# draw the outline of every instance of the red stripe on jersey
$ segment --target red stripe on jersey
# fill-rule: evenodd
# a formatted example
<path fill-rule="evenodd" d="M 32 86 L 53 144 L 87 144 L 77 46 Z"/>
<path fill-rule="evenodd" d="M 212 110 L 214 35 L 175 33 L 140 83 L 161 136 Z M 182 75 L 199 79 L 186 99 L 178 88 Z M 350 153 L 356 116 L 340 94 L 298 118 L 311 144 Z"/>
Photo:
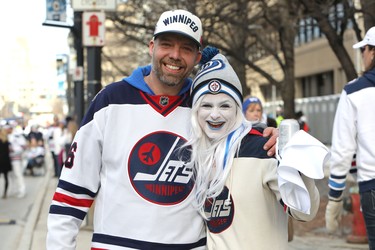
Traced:
<path fill-rule="evenodd" d="M 186 97 L 186 93 L 182 96 L 178 96 L 158 95 L 149 95 L 141 91 L 139 91 L 139 92 L 142 97 L 153 109 L 161 114 L 161 115 L 166 116 L 179 106 L 183 101 Z"/>
<path fill-rule="evenodd" d="M 53 199 L 55 201 L 59 202 L 66 203 L 72 206 L 89 207 L 92 205 L 93 201 L 92 199 L 77 199 L 57 192 L 55 192 Z"/>
<path fill-rule="evenodd" d="M 288 207 L 287 205 L 284 205 L 284 212 L 286 212 Z"/>
<path fill-rule="evenodd" d="M 250 134 L 263 136 L 263 134 L 257 130 L 252 128 L 249 133 Z"/>

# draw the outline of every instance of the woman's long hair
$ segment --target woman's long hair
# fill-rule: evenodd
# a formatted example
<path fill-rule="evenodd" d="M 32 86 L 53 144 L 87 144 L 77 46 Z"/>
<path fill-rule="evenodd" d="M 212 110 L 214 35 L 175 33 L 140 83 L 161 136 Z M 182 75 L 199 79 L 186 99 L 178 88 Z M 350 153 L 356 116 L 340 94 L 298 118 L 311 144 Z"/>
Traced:
<path fill-rule="evenodd" d="M 199 125 L 198 120 L 197 113 L 203 98 L 199 98 L 198 100 L 192 108 L 191 125 L 191 132 L 190 139 L 185 145 L 186 147 L 191 146 L 192 153 L 191 156 L 191 161 L 188 163 L 192 168 L 194 172 L 195 184 L 195 207 L 201 212 L 202 216 L 206 218 L 204 211 L 204 204 L 208 199 L 217 197 L 222 192 L 227 176 L 230 171 L 234 156 L 239 149 L 242 138 L 251 130 L 251 123 L 246 120 L 242 112 L 242 108 L 237 105 L 236 116 L 236 121 L 232 129 L 221 137 L 213 141 L 209 139 Z"/>

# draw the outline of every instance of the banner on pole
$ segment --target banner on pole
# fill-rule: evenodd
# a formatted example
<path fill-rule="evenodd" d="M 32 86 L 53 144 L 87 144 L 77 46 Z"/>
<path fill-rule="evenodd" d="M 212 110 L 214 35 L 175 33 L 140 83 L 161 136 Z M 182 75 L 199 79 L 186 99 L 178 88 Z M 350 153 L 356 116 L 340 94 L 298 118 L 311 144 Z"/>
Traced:
<path fill-rule="evenodd" d="M 98 11 L 100 10 L 109 11 L 115 11 L 117 6 L 117 4 L 116 0 L 72 0 L 72 6 L 75 12 L 76 11 L 96 10 Z"/>
<path fill-rule="evenodd" d="M 67 7 L 66 0 L 46 0 L 46 22 L 59 22 L 66 23 L 67 19 Z"/>

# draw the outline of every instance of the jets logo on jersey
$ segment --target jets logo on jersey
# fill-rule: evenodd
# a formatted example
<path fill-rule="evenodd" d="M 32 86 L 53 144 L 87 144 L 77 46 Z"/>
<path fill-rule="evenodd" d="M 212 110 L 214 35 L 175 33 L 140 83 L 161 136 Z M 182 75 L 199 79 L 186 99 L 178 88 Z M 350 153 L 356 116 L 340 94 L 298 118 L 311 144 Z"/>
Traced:
<path fill-rule="evenodd" d="M 137 193 L 145 199 L 153 203 L 164 205 L 173 205 L 182 202 L 190 193 L 193 187 L 193 181 L 191 177 L 193 173 L 191 168 L 186 166 L 185 162 L 190 158 L 190 151 L 187 149 L 181 149 L 181 146 L 187 141 L 183 138 L 173 133 L 163 131 L 159 131 L 145 136 L 135 145 L 131 152 L 129 159 L 129 172 L 130 180 Z"/>
<path fill-rule="evenodd" d="M 222 192 L 219 196 L 214 199 L 211 199 L 205 203 L 205 212 L 208 219 L 209 217 L 209 221 L 207 221 L 207 226 L 211 233 L 219 233 L 229 228 L 232 223 L 234 214 L 234 206 L 232 197 L 230 195 L 230 199 L 228 199 L 228 188 L 225 186 Z"/>

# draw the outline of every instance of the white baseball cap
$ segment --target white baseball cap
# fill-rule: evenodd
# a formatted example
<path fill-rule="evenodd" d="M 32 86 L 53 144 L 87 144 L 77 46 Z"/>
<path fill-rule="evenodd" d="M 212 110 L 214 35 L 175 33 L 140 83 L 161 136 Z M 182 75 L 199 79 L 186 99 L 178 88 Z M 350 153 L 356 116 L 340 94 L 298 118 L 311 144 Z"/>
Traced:
<path fill-rule="evenodd" d="M 369 29 L 365 35 L 364 39 L 361 41 L 353 45 L 353 48 L 360 48 L 366 45 L 368 45 L 375 46 L 375 27 L 373 27 Z"/>
<path fill-rule="evenodd" d="M 165 33 L 175 33 L 183 35 L 191 39 L 197 43 L 198 47 L 202 46 L 201 42 L 202 36 L 202 25 L 201 21 L 198 17 L 187 11 L 183 10 L 174 10 L 170 11 L 167 11 L 162 14 L 159 19 L 156 25 L 154 33 L 154 39 L 158 35 Z"/>

